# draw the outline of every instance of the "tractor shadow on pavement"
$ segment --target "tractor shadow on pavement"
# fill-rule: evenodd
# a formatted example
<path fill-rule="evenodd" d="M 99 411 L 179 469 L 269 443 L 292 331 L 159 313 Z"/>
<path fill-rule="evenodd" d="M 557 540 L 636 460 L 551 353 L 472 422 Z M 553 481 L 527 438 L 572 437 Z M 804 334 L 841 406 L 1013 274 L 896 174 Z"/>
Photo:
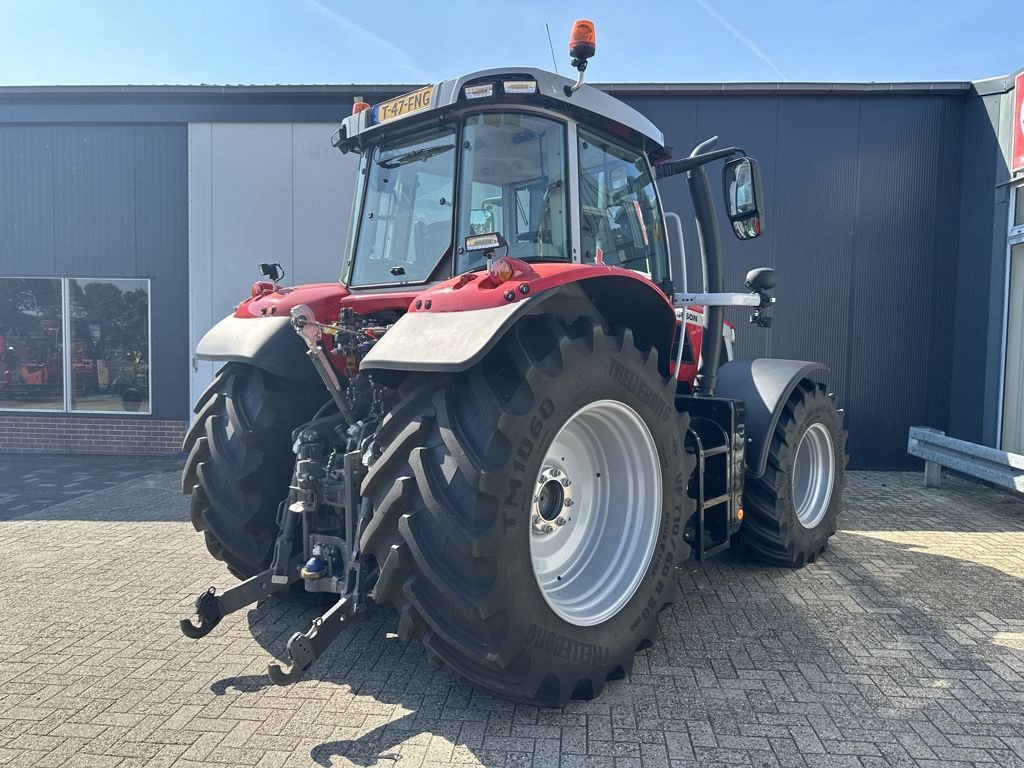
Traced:
<path fill-rule="evenodd" d="M 331 766 L 337 757 L 362 766 L 401 758 L 402 749 L 440 735 L 464 749 L 474 730 L 480 730 L 475 740 L 481 744 L 489 715 L 496 712 L 512 713 L 516 706 L 476 691 L 430 660 L 418 642 L 407 643 L 396 638 L 398 617 L 389 606 L 375 606 L 343 630 L 326 654 L 316 662 L 302 683 L 293 690 L 298 697 L 307 696 L 319 704 L 326 698 L 330 699 L 322 715 L 341 727 L 339 733 L 352 732 L 352 738 L 341 738 L 321 743 L 311 749 L 310 758 L 318 765 Z M 281 662 L 287 661 L 286 642 L 293 632 L 307 629 L 313 619 L 330 605 L 293 597 L 265 600 L 247 614 L 249 632 L 271 657 Z M 218 679 L 209 686 L 212 693 L 219 696 L 233 693 L 252 694 L 275 689 L 266 674 L 246 674 Z M 367 730 L 365 723 L 380 720 L 380 724 Z M 488 762 L 473 749 L 469 750 L 484 763 Z"/>
<path fill-rule="evenodd" d="M 579 756 L 580 764 L 646 756 L 650 747 L 670 760 L 692 763 L 749 761 L 786 753 L 810 763 L 852 750 L 902 765 L 922 760 L 1014 763 L 1024 712 L 1024 511 L 1017 499 L 957 485 L 933 497 L 936 508 L 892 502 L 900 491 L 875 484 L 873 490 L 850 504 L 840 532 L 818 562 L 798 571 L 763 567 L 731 552 L 704 564 L 688 563 L 676 571 L 681 596 L 662 616 L 662 640 L 638 656 L 631 677 L 611 684 L 600 698 L 555 711 L 515 705 L 475 691 L 446 670 L 436 668 L 418 643 L 404 643 L 393 636 L 398 620 L 391 609 L 380 608 L 345 630 L 297 693 L 315 703 L 320 721 L 332 723 L 336 734 L 309 749 L 317 766 L 372 765 L 413 758 L 428 764 L 478 760 L 483 765 L 514 764 L 558 764 L 559 755 Z M 280 659 L 291 632 L 306 628 L 319 607 L 269 600 L 248 614 L 250 634 L 271 654 Z M 265 695 L 269 683 L 263 675 L 243 675 L 215 681 L 211 691 Z M 969 517 L 962 510 L 972 499 L 981 511 Z M 884 509 L 876 500 L 883 497 L 897 506 Z"/>

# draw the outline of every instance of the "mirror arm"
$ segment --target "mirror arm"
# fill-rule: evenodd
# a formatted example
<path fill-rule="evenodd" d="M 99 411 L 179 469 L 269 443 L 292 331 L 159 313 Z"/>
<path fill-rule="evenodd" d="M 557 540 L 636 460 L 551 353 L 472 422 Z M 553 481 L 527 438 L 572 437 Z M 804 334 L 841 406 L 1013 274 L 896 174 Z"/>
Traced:
<path fill-rule="evenodd" d="M 747 154 L 742 148 L 730 147 L 699 154 L 694 154 L 689 157 L 659 164 L 654 166 L 656 179 L 661 179 L 692 170 L 713 161 L 739 154 L 746 158 Z"/>

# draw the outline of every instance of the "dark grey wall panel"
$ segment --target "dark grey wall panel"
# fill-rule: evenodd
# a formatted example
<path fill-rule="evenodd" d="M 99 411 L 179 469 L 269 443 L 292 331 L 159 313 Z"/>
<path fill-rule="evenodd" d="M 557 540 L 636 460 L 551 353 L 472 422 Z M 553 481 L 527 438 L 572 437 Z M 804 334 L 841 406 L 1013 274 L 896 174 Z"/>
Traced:
<path fill-rule="evenodd" d="M 986 412 L 986 372 L 990 351 L 986 342 L 988 321 L 987 312 L 994 242 L 1005 238 L 1005 232 L 994 233 L 993 210 L 999 164 L 1005 169 L 999 150 L 995 128 L 998 124 L 1000 95 L 967 100 L 964 109 L 964 137 L 962 159 L 962 181 L 959 212 L 959 245 L 960 257 L 956 273 L 956 322 L 952 333 L 953 352 L 951 356 L 959 373 L 951 380 L 949 430 L 955 437 L 981 443 L 988 431 L 994 433 L 996 414 Z"/>
<path fill-rule="evenodd" d="M 135 219 L 134 132 L 141 129 L 126 126 L 55 126 L 54 131 L 54 194 L 56 268 L 58 274 L 88 276 L 128 276 L 135 272 Z"/>
<path fill-rule="evenodd" d="M 677 157 L 687 154 L 695 143 L 717 133 L 721 146 L 741 145 L 760 160 L 768 198 L 767 235 L 746 243 L 733 239 L 723 218 L 720 225 L 726 258 L 727 290 L 742 290 L 743 276 L 753 266 L 773 266 L 780 274 L 773 328 L 765 330 L 748 325 L 746 310 L 729 310 L 726 317 L 738 327 L 737 355 L 818 360 L 831 367 L 830 383 L 847 409 L 852 468 L 893 468 L 914 466 L 906 454 L 906 429 L 913 423 L 946 428 L 951 366 L 946 358 L 953 332 L 950 302 L 958 248 L 956 205 L 959 198 L 963 99 L 960 95 L 779 95 L 630 97 L 626 99 L 662 128 Z M 685 180 L 672 177 L 661 186 L 666 209 L 683 215 L 691 288 L 699 287 L 698 246 Z M 721 199 L 719 164 L 709 172 L 716 201 Z"/>
<path fill-rule="evenodd" d="M 842 403 L 850 403 L 848 357 L 851 329 L 849 307 L 857 208 L 857 170 L 860 100 L 855 98 L 833 99 L 788 100 L 780 104 L 778 134 L 779 140 L 775 193 L 769 202 L 768 231 L 776 244 L 773 265 L 781 274 L 770 337 L 772 356 L 825 362 L 832 371 L 829 381 Z M 743 334 L 759 333 L 753 326 L 743 325 Z"/>
<path fill-rule="evenodd" d="M 939 174 L 935 200 L 936 262 L 932 282 L 931 300 L 932 322 L 927 369 L 929 373 L 927 400 L 927 426 L 937 425 L 950 432 L 950 398 L 955 372 L 959 372 L 959 366 L 952 364 L 956 358 L 954 340 L 960 314 L 957 310 L 957 286 L 955 280 L 961 255 L 959 210 L 961 199 L 965 117 L 965 107 L 969 101 L 948 99 L 942 102 L 943 133 L 940 140 L 943 156 L 942 167 L 947 171 Z"/>
<path fill-rule="evenodd" d="M 138 274 L 147 275 L 171 268 L 179 278 L 187 278 L 187 258 L 183 260 L 180 256 L 187 253 L 187 204 L 188 185 L 187 172 L 187 127 L 178 125 L 149 127 L 144 130 L 136 130 L 133 143 L 135 244 L 134 249 L 135 263 L 133 267 Z"/>
<path fill-rule="evenodd" d="M 51 275 L 55 267 L 53 211 L 53 128 L 47 127 L 0 125 L 0 256 L 3 260 L 5 273 L 13 275 Z"/>
<path fill-rule="evenodd" d="M 25 275 L 112 278 L 138 277 L 151 279 L 151 354 L 154 418 L 185 419 L 188 414 L 187 126 L 183 125 L 92 125 L 22 126 L 0 125 L 0 268 L 0 275 Z"/>
<path fill-rule="evenodd" d="M 182 124 L 135 129 L 134 138 L 134 242 L 135 270 L 138 275 L 152 277 L 151 312 L 155 353 L 153 357 L 153 397 L 155 405 L 166 418 L 187 418 L 190 408 L 188 375 L 190 360 L 188 317 L 189 299 L 188 274 L 188 162 L 187 127 Z"/>
<path fill-rule="evenodd" d="M 864 466 L 877 468 L 906 465 L 906 428 L 931 421 L 926 407 L 930 377 L 949 373 L 928 371 L 929 347 L 933 333 L 948 333 L 949 323 L 937 328 L 932 309 L 936 267 L 949 263 L 948 252 L 954 244 L 937 242 L 936 191 L 943 174 L 956 171 L 943 163 L 941 100 L 910 96 L 903 105 L 896 101 L 863 99 L 861 107 L 857 227 L 855 237 L 852 283 L 849 416 L 850 448 Z"/>

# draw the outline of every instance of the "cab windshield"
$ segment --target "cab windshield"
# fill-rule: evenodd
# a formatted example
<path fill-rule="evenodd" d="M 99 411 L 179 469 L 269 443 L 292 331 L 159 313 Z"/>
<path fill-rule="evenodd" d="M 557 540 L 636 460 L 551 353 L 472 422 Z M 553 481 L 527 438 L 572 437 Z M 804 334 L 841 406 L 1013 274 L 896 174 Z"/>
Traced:
<path fill-rule="evenodd" d="M 451 245 L 453 215 L 456 133 L 452 126 L 375 146 L 362 160 L 360 171 L 366 182 L 356 206 L 356 239 L 350 284 L 355 286 L 424 282 L 429 278 Z"/>
<path fill-rule="evenodd" d="M 508 255 L 525 260 L 570 260 L 567 195 L 566 129 L 564 124 L 535 114 L 487 112 L 465 116 L 460 138 L 452 124 L 380 144 L 364 155 L 360 168 L 362 179 L 355 208 L 355 243 L 348 285 L 363 286 L 425 282 L 431 278 L 455 241 L 455 275 L 483 267 L 486 259 L 480 253 L 460 253 L 457 247 L 468 235 L 500 232 L 508 244 Z M 460 169 L 458 221 L 454 220 L 456 160 Z"/>

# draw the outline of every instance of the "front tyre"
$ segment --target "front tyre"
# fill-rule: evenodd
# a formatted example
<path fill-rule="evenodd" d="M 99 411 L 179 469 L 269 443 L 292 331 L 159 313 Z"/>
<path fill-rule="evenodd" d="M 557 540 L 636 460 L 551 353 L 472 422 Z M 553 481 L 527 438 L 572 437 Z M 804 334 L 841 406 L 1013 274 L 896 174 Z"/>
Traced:
<path fill-rule="evenodd" d="M 838 410 L 834 396 L 827 393 L 823 385 L 803 380 L 790 395 L 772 438 L 766 470 L 761 478 L 747 481 L 744 497 L 746 516 L 736 538 L 757 559 L 776 565 L 798 567 L 812 561 L 826 548 L 829 538 L 837 531 L 837 519 L 842 507 L 842 490 L 845 485 L 846 435 L 842 428 L 842 412 Z"/>
<path fill-rule="evenodd" d="M 638 349 L 629 330 L 612 333 L 586 318 L 567 326 L 551 317 L 529 317 L 519 322 L 484 360 L 468 372 L 451 376 L 412 377 L 402 386 L 403 399 L 380 428 L 375 449 L 379 454 L 361 489 L 373 503 L 374 515 L 362 539 L 363 551 L 375 556 L 380 570 L 372 597 L 393 603 L 400 613 L 400 636 L 421 637 L 430 654 L 475 685 L 514 700 L 548 706 L 598 695 L 607 681 L 629 673 L 635 652 L 650 645 L 658 634 L 658 614 L 675 596 L 674 564 L 689 555 L 681 533 L 693 507 L 685 492 L 694 459 L 682 447 L 688 419 L 674 408 L 674 382 L 659 373 L 656 351 Z"/>

